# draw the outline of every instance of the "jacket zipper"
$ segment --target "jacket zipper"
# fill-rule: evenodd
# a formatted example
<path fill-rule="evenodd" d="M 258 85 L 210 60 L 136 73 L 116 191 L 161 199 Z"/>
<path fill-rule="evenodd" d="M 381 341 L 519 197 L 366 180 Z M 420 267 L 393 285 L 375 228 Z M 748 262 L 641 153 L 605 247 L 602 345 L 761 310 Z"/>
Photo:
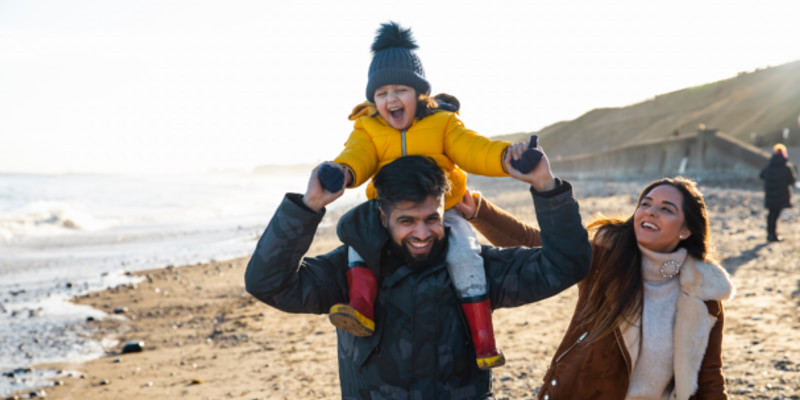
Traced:
<path fill-rule="evenodd" d="M 589 331 L 585 331 L 576 341 L 576 342 L 571 345 L 563 352 L 556 358 L 555 362 L 557 363 L 570 351 L 577 345 L 583 341 L 588 335 Z"/>
<path fill-rule="evenodd" d="M 408 130 L 403 130 L 401 133 L 401 141 L 402 155 L 405 156 L 407 155 L 406 142 L 406 131 Z"/>

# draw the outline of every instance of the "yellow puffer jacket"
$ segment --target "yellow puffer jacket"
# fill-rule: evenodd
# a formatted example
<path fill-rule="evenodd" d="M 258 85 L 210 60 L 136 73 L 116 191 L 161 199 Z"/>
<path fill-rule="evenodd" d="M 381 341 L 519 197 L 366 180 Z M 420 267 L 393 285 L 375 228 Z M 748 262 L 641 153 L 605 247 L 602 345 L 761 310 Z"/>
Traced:
<path fill-rule="evenodd" d="M 449 209 L 461 200 L 466 190 L 466 173 L 495 177 L 508 177 L 501 161 L 510 142 L 499 140 L 492 140 L 464 127 L 456 113 L 447 111 L 438 111 L 422 119 L 416 119 L 404 133 L 393 128 L 386 123 L 371 103 L 363 103 L 355 107 L 349 119 L 355 121 L 354 129 L 345 144 L 345 148 L 334 161 L 347 166 L 353 175 L 353 181 L 350 187 L 357 187 L 373 177 L 383 166 L 404 155 L 421 155 L 431 157 L 448 175 L 451 182 L 451 193 L 446 197 L 445 208 Z M 367 198 L 372 199 L 376 197 L 375 189 L 370 179 L 366 192 Z"/>

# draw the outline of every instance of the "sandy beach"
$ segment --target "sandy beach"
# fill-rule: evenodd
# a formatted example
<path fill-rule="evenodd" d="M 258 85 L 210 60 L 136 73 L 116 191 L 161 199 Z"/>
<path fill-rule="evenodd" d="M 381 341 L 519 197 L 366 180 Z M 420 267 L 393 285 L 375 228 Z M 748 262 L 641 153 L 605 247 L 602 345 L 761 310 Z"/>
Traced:
<path fill-rule="evenodd" d="M 279 312 L 253 299 L 244 290 L 243 276 L 248 258 L 139 272 L 141 282 L 78 297 L 73 301 L 108 312 L 109 318 L 87 322 L 97 328 L 96 336 L 114 338 L 103 357 L 88 362 L 38 366 L 62 371 L 51 386 L 40 388 L 48 398 L 61 399 L 322 399 L 339 397 L 335 330 L 324 315 L 296 315 Z M 800 221 L 795 210 L 785 210 L 777 228 L 785 240 L 767 244 L 764 225 L 766 218 L 760 186 L 701 184 L 709 210 L 713 242 L 722 265 L 729 271 L 738 290 L 736 297 L 727 303 L 723 357 L 729 394 L 731 399 L 800 399 Z M 574 287 L 557 296 L 532 305 L 495 311 L 495 327 L 498 345 L 507 356 L 507 365 L 494 370 L 494 392 L 497 399 L 533 399 L 573 311 L 577 293 Z M 596 214 L 631 214 L 639 191 L 646 181 L 608 183 L 573 181 L 585 224 Z M 527 187 L 515 180 L 472 178 L 469 185 L 480 190 L 487 198 L 527 222 L 536 223 Z M 338 245 L 333 226 L 340 214 L 329 212 L 309 254 L 324 252 Z M 122 345 L 130 341 L 143 341 L 143 352 L 121 354 Z M 17 393 L 18 398 L 28 398 L 33 389 Z"/>

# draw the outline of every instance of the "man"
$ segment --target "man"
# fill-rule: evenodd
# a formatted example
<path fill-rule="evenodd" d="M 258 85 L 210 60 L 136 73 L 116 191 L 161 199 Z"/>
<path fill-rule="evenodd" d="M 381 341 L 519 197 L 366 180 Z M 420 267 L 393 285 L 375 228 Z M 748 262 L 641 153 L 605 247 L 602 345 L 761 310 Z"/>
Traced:
<path fill-rule="evenodd" d="M 426 399 L 431 398 L 470 399 L 491 397 L 491 371 L 478 368 L 469 329 L 445 264 L 448 233 L 443 224 L 444 197 L 449 185 L 443 171 L 429 158 L 408 155 L 386 165 L 374 178 L 378 199 L 357 207 L 341 218 L 338 234 L 345 245 L 317 257 L 303 257 L 324 214 L 324 207 L 343 194 L 323 190 L 313 170 L 305 195 L 287 194 L 260 240 L 245 274 L 246 289 L 256 298 L 283 311 L 323 314 L 334 304 L 348 301 L 347 262 L 347 244 L 362 255 L 367 266 L 377 271 L 378 291 L 375 303 L 375 335 L 360 338 L 337 330 L 339 367 L 342 397 L 346 399 L 401 398 Z M 500 249 L 483 245 L 482 252 L 491 303 L 494 308 L 520 306 L 552 296 L 581 280 L 589 271 L 591 248 L 569 183 L 553 178 L 546 156 L 533 171 L 523 174 L 511 167 L 510 158 L 519 158 L 522 149 L 512 147 L 504 163 L 511 176 L 530 184 L 544 247 Z"/>

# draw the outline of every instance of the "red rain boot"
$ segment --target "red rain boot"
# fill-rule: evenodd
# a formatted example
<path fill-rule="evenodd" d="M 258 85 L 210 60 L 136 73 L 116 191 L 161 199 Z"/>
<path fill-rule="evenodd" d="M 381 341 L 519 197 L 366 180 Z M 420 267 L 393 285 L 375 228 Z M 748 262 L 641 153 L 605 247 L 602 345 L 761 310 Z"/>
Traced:
<path fill-rule="evenodd" d="M 462 303 L 462 309 L 467 319 L 476 353 L 476 360 L 480 369 L 485 370 L 501 366 L 505 364 L 505 358 L 502 352 L 496 349 L 492 320 L 490 300 L 488 299 L 475 303 Z"/>
<path fill-rule="evenodd" d="M 377 292 L 377 281 L 371 270 L 365 267 L 353 266 L 347 272 L 347 278 L 349 290 L 349 304 L 334 304 L 329 311 L 329 319 L 333 325 L 360 337 L 370 336 L 375 332 L 374 315 L 374 303 Z"/>

